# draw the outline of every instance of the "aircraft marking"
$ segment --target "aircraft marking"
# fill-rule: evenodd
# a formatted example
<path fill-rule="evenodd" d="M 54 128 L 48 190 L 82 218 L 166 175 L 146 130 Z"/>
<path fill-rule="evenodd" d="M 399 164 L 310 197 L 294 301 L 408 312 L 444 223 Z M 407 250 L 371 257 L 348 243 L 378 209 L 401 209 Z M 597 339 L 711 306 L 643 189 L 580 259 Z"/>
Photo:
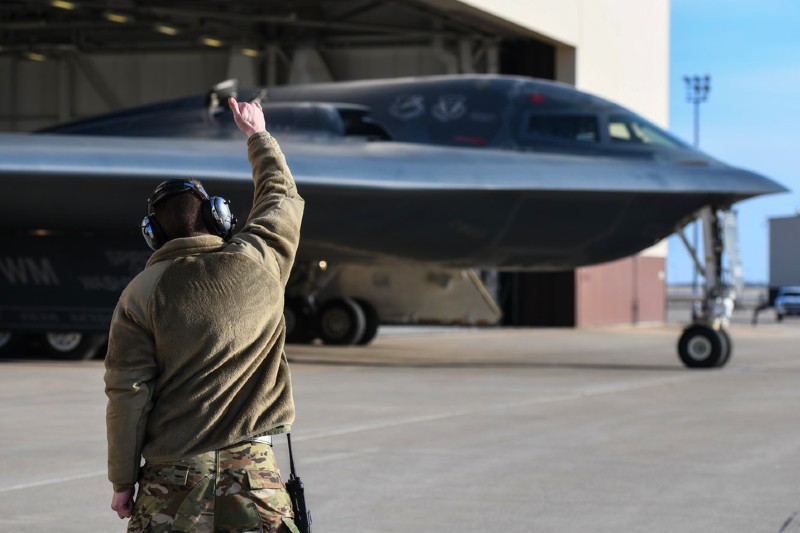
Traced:
<path fill-rule="evenodd" d="M 45 258 L 36 259 L 31 257 L 4 257 L 0 259 L 0 271 L 10 285 L 59 285 L 60 281 L 49 259 Z"/>
<path fill-rule="evenodd" d="M 78 278 L 82 286 L 85 290 L 98 291 L 121 292 L 127 285 L 131 281 L 132 277 L 128 276 L 98 275 L 93 276 L 81 276 Z"/>
<path fill-rule="evenodd" d="M 401 120 L 410 120 L 420 116 L 425 112 L 424 95 L 413 94 L 411 95 L 402 95 L 397 97 L 389 109 L 390 115 Z"/>
<path fill-rule="evenodd" d="M 467 113 L 466 97 L 462 95 L 443 95 L 432 108 L 431 111 L 432 117 L 441 122 L 449 122 L 460 119 Z"/>
<path fill-rule="evenodd" d="M 151 251 L 113 250 L 106 250 L 105 253 L 106 258 L 109 264 L 113 266 L 119 266 L 124 265 L 127 267 L 128 271 L 134 274 L 140 272 L 151 255 Z"/>

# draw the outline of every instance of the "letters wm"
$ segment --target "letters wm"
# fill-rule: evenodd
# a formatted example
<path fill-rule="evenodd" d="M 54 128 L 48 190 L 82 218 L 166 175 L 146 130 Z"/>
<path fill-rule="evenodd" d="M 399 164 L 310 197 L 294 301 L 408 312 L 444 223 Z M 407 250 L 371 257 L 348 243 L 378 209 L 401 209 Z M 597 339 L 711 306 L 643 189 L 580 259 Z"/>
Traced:
<path fill-rule="evenodd" d="M 59 285 L 60 281 L 49 259 L 45 257 L 41 258 L 25 257 L 0 257 L 0 271 L 7 282 L 11 285 Z"/>

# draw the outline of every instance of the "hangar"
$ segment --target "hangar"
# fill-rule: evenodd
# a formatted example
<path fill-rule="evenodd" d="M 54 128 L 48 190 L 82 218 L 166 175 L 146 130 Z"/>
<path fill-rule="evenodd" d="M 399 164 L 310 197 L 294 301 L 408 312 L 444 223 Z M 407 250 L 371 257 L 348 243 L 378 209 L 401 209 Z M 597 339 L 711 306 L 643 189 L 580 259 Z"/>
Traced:
<path fill-rule="evenodd" d="M 664 126 L 668 115 L 669 2 L 665 0 L 566 0 L 555 3 L 542 0 L 454 0 L 192 1 L 121 0 L 117 1 L 7 0 L 0 10 L 0 131 L 31 131 L 69 120 L 204 91 L 223 79 L 237 78 L 243 87 L 438 74 L 479 73 L 517 74 L 561 81 L 623 105 Z M 567 326 L 663 320 L 666 248 L 663 244 L 630 259 L 566 272 L 500 274 L 493 290 L 509 324 Z"/>

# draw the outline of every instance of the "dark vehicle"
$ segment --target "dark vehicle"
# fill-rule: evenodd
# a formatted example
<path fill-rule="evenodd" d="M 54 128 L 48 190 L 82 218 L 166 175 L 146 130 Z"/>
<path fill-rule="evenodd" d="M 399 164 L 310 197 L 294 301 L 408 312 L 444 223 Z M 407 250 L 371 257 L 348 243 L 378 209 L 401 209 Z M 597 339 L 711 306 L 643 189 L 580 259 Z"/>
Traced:
<path fill-rule="evenodd" d="M 782 321 L 785 316 L 800 316 L 800 286 L 789 286 L 779 288 L 774 303 L 777 321 Z"/>

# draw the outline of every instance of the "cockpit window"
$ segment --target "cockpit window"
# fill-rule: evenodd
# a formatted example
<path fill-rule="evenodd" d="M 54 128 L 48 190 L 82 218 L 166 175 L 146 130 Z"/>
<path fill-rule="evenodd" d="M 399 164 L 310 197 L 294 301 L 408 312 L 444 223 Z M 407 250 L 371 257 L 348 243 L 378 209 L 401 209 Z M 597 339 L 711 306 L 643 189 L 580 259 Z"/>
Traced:
<path fill-rule="evenodd" d="M 635 115 L 613 115 L 609 117 L 608 126 L 608 130 L 609 136 L 612 142 L 619 143 L 642 144 L 646 145 L 678 148 L 688 147 L 685 143 L 675 138 L 656 126 Z"/>
<path fill-rule="evenodd" d="M 588 143 L 598 142 L 599 138 L 598 122 L 596 116 L 590 115 L 544 114 L 533 114 L 528 114 L 525 136 L 531 139 L 542 139 Z"/>

